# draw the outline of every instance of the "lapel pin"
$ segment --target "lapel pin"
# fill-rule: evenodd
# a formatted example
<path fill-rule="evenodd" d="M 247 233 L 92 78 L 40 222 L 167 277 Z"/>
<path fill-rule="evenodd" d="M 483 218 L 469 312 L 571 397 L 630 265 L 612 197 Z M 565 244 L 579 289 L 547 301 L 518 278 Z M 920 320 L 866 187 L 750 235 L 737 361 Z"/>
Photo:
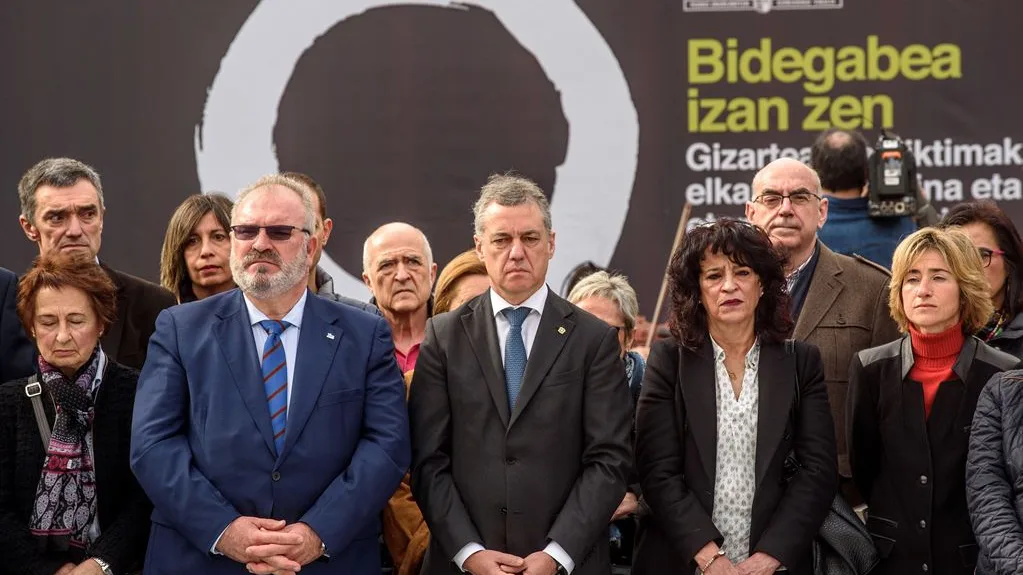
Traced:
<path fill-rule="evenodd" d="M 566 332 L 566 330 L 564 326 L 559 326 L 557 330 L 559 334 L 560 334 L 564 335 Z"/>
<path fill-rule="evenodd" d="M 332 340 L 336 338 L 335 337 L 333 333 L 328 332 L 326 335 L 327 338 Z"/>

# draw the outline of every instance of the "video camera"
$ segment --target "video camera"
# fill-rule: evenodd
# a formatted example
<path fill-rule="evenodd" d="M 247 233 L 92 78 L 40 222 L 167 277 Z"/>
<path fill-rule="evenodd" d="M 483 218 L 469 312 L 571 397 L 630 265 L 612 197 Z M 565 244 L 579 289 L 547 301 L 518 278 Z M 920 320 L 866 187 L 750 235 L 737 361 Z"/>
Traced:
<path fill-rule="evenodd" d="M 917 193 L 917 172 L 915 160 L 910 150 L 899 136 L 882 129 L 873 153 L 868 161 L 869 172 L 868 212 L 871 218 L 892 218 L 916 215 L 918 210 Z"/>

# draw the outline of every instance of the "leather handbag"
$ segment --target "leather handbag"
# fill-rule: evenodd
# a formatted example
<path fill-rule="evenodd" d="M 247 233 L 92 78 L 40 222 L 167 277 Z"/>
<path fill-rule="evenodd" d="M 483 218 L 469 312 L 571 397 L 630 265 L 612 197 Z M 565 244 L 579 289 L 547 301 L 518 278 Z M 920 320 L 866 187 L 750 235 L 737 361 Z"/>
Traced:
<path fill-rule="evenodd" d="M 841 494 L 836 494 L 829 510 L 812 544 L 812 567 L 814 575 L 866 575 L 878 564 L 880 557 L 871 537 L 865 526 Z M 795 365 L 795 382 L 794 405 L 791 413 L 793 432 L 796 428 L 795 418 L 799 411 L 801 394 L 798 365 Z M 794 452 L 790 452 L 785 461 L 785 476 L 788 481 L 803 468 L 796 457 Z M 795 363 L 794 346 L 792 340 L 786 340 L 786 350 Z"/>

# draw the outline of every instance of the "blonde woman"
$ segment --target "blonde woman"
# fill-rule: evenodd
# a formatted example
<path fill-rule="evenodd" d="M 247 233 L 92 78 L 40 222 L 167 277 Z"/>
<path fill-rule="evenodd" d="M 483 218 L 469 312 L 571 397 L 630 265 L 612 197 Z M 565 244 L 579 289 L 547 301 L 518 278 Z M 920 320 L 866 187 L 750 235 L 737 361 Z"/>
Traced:
<path fill-rule="evenodd" d="M 937 575 L 974 573 L 978 551 L 968 515 L 964 481 L 970 427 L 980 391 L 992 376 L 1017 364 L 1018 360 L 991 347 L 972 335 L 987 322 L 993 311 L 980 255 L 968 237 L 960 231 L 925 228 L 907 237 L 895 250 L 888 305 L 904 337 L 888 344 L 859 352 L 851 364 L 847 427 L 853 478 L 869 507 L 867 525 L 882 558 L 873 575 L 924 573 Z"/>

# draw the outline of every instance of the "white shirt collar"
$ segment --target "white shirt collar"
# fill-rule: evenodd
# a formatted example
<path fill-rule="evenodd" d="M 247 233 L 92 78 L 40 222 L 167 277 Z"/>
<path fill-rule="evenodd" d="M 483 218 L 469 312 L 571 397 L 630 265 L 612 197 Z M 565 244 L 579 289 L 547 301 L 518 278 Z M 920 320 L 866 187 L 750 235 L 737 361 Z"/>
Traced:
<path fill-rule="evenodd" d="M 305 289 L 300 298 L 296 303 L 282 319 L 291 324 L 294 328 L 300 329 L 304 314 L 304 308 L 309 290 Z M 250 325 L 255 326 L 259 321 L 271 319 L 253 305 L 247 295 L 243 294 L 243 298 L 247 309 L 250 320 Z"/>
<path fill-rule="evenodd" d="M 541 287 L 522 303 L 516 306 L 508 302 L 503 298 L 492 288 L 489 289 L 492 306 L 495 317 L 506 308 L 527 307 L 537 312 L 542 315 L 545 304 L 549 291 L 548 287 L 545 282 Z"/>

